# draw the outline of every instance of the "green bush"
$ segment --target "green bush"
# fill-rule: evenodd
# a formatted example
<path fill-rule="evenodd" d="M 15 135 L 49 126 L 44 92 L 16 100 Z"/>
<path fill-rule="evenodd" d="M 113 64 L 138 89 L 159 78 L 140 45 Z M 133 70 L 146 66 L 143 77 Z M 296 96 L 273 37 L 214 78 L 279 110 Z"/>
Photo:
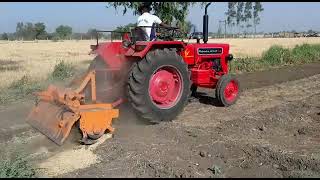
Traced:
<path fill-rule="evenodd" d="M 314 62 L 320 60 L 320 44 L 316 44 L 312 45 L 308 44 L 304 44 L 302 45 L 298 45 L 291 49 L 281 47 L 277 45 L 271 46 L 268 50 L 263 53 L 261 58 L 246 58 L 236 59 L 229 65 L 231 73 L 246 72 L 250 72 L 264 70 L 289 64 L 298 64 Z"/>
<path fill-rule="evenodd" d="M 41 90 L 42 87 L 41 84 L 35 81 L 33 81 L 29 75 L 24 75 L 22 78 L 17 81 L 13 82 L 10 86 L 9 89 L 13 90 L 17 93 L 16 94 L 23 96 L 30 94 L 35 91 L 40 90 Z"/>
<path fill-rule="evenodd" d="M 262 61 L 268 65 L 272 66 L 285 64 L 290 62 L 290 50 L 277 45 L 273 45 L 275 46 L 271 46 L 268 50 L 263 53 L 262 57 Z"/>
<path fill-rule="evenodd" d="M 34 92 L 39 91 L 43 89 L 45 84 L 44 82 L 39 82 L 33 81 L 29 75 L 25 75 L 20 79 L 18 80 L 13 82 L 7 89 L 0 89 L 0 104 L 4 104 L 16 101 L 16 100 L 24 98 Z"/>
<path fill-rule="evenodd" d="M 51 75 L 52 78 L 55 79 L 60 80 L 64 80 L 73 76 L 74 74 L 74 67 L 70 64 L 68 64 L 63 61 L 61 61 L 61 62 L 55 65 L 54 70 Z"/>
<path fill-rule="evenodd" d="M 55 64 L 54 70 L 49 76 L 47 80 L 45 81 L 34 81 L 29 75 L 25 75 L 20 79 L 16 81 L 15 81 L 6 89 L 0 89 L 0 104 L 4 104 L 13 102 L 19 99 L 22 99 L 31 94 L 34 92 L 40 91 L 47 87 L 50 83 L 55 83 L 60 80 L 65 80 L 73 76 L 75 71 L 73 66 L 69 64 L 67 64 L 62 61 L 61 62 L 56 65 Z"/>
<path fill-rule="evenodd" d="M 293 62 L 298 63 L 303 63 L 312 62 L 316 61 L 320 59 L 320 44 L 311 45 L 309 44 L 301 44 L 303 45 L 298 45 L 293 48 L 292 51 L 292 58 Z"/>
<path fill-rule="evenodd" d="M 264 68 L 264 64 L 263 63 L 260 59 L 256 58 L 252 58 L 246 57 L 248 58 L 244 58 L 234 59 L 229 65 L 230 71 L 234 73 L 243 72 L 250 72 L 254 71 L 261 70 Z"/>

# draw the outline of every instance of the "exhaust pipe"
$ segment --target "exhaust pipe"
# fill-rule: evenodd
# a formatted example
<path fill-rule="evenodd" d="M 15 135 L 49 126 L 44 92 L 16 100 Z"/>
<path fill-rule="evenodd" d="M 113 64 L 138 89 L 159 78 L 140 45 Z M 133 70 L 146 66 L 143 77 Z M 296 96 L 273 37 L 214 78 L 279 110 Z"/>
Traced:
<path fill-rule="evenodd" d="M 208 7 L 211 3 L 212 2 L 208 3 L 205 7 L 205 15 L 203 17 L 203 39 L 204 43 L 207 43 L 208 39 L 208 22 L 209 16 L 207 14 L 207 9 Z"/>

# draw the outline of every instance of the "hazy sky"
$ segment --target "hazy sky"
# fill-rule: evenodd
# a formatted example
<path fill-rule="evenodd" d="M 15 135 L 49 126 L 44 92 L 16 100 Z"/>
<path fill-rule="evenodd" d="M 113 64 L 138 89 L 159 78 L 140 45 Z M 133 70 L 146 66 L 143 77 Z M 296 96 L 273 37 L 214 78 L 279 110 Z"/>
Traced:
<path fill-rule="evenodd" d="M 136 22 L 137 17 L 133 15 L 131 11 L 127 12 L 123 17 L 121 8 L 117 12 L 112 8 L 106 8 L 107 3 L 101 2 L 26 2 L 0 2 L 0 33 L 5 32 L 14 32 L 16 27 L 16 23 L 20 21 L 25 22 L 31 22 L 35 23 L 40 21 L 45 23 L 49 32 L 53 32 L 58 25 L 63 24 L 72 26 L 75 32 L 86 32 L 90 28 L 109 30 L 113 29 L 117 26 Z M 262 2 L 265 11 L 261 15 L 261 24 L 257 27 L 257 31 L 263 31 L 265 32 L 287 30 L 293 30 L 302 31 L 312 29 L 320 32 L 320 2 Z M 217 2 L 212 4 L 208 9 L 209 17 L 209 31 L 216 32 L 218 28 L 218 21 L 225 18 L 224 12 L 227 10 L 227 2 Z M 205 11 L 198 6 L 190 8 L 188 18 L 193 24 L 197 25 L 199 31 L 202 29 L 202 17 Z"/>

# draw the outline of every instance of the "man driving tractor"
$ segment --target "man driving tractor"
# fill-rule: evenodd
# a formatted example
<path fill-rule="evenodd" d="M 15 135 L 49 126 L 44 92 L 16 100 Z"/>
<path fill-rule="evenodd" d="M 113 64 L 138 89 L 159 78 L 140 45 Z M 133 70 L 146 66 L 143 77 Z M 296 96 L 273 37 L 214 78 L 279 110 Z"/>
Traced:
<path fill-rule="evenodd" d="M 161 19 L 155 15 L 150 14 L 151 9 L 152 10 L 150 6 L 152 4 L 150 3 L 142 3 L 142 4 L 138 9 L 141 15 L 138 18 L 137 22 L 137 26 L 142 28 L 144 31 L 146 40 L 150 40 L 151 41 L 156 37 L 156 33 L 154 28 L 151 28 L 151 26 L 154 26 L 154 24 L 158 24 L 165 27 L 170 27 L 170 26 L 163 23 Z M 145 26 L 149 26 L 149 27 L 145 27 Z"/>

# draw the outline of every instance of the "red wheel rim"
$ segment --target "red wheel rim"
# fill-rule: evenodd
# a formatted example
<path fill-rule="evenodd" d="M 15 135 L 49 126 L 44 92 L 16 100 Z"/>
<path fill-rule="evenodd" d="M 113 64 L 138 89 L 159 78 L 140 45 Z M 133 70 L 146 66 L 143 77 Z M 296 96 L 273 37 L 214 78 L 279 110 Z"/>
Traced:
<path fill-rule="evenodd" d="M 170 66 L 165 66 L 157 69 L 153 74 L 150 79 L 149 84 L 149 95 L 151 99 L 152 102 L 158 107 L 162 109 L 167 109 L 173 107 L 179 101 L 180 97 L 181 97 L 183 84 L 180 72 L 174 67 Z"/>
<path fill-rule="evenodd" d="M 238 84 L 235 80 L 231 80 L 227 85 L 224 90 L 224 94 L 225 98 L 228 102 L 233 102 L 236 98 L 238 94 L 239 88 L 238 89 Z"/>

